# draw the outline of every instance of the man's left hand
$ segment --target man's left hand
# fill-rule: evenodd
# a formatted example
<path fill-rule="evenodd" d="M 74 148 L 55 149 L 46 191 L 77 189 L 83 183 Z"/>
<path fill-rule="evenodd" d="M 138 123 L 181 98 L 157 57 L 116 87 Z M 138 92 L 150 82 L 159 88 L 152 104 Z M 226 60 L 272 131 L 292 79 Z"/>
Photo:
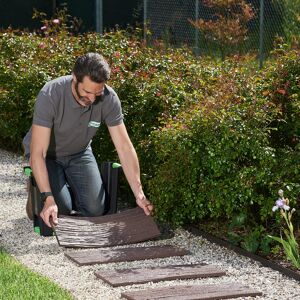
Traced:
<path fill-rule="evenodd" d="M 154 207 L 150 202 L 145 196 L 141 197 L 136 198 L 136 202 L 139 207 L 143 209 L 145 214 L 148 215 L 150 215 L 153 211 Z"/>

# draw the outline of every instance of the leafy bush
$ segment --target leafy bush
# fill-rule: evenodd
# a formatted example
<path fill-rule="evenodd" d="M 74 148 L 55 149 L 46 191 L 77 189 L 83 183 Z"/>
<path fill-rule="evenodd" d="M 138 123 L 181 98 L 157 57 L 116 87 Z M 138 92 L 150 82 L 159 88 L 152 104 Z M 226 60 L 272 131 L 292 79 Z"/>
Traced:
<path fill-rule="evenodd" d="M 1 58 L 0 67 L 0 84 L 1 88 L 0 101 L 0 114 L 1 144 L 15 149 L 20 151 L 22 138 L 30 127 L 35 99 L 39 91 L 46 82 L 53 78 L 70 73 L 72 63 L 74 59 L 68 52 L 70 51 L 68 46 L 76 47 L 73 36 L 68 40 L 62 38 L 60 35 L 46 39 L 34 33 L 10 32 L 1 33 L 0 46 L 0 54 Z"/>
<path fill-rule="evenodd" d="M 157 175 L 150 184 L 151 194 L 156 203 L 158 212 L 162 219 L 178 224 L 207 216 L 213 217 L 228 216 L 245 209 L 251 211 L 251 207 L 261 203 L 263 199 L 259 192 L 265 184 L 264 178 L 268 174 L 274 161 L 273 150 L 269 145 L 267 124 L 270 118 L 264 110 L 264 103 L 249 97 L 245 96 L 249 78 L 240 76 L 239 71 L 232 73 L 232 68 L 226 66 L 214 88 L 205 99 L 178 114 L 176 120 L 170 120 L 168 124 L 153 134 L 154 143 L 159 157 L 163 163 L 158 169 Z M 228 67 L 229 73 L 225 72 Z M 250 95 L 251 90 L 246 94 Z"/>
<path fill-rule="evenodd" d="M 238 214 L 246 213 L 253 222 L 252 226 L 256 226 L 269 218 L 274 186 L 287 182 L 297 188 L 293 191 L 300 196 L 298 175 L 293 179 L 299 169 L 299 141 L 293 148 L 285 141 L 275 143 L 274 137 L 281 134 L 286 138 L 299 134 L 298 121 L 293 116 L 298 113 L 299 103 L 294 99 L 296 90 L 298 98 L 299 78 L 298 66 L 294 66 L 298 51 L 290 51 L 282 55 L 266 69 L 261 72 L 252 72 L 244 66 L 245 62 L 226 61 L 213 88 L 207 89 L 204 98 L 199 99 L 198 103 L 181 110 L 175 119 L 169 119 L 165 125 L 152 133 L 151 139 L 160 162 L 155 177 L 149 182 L 151 198 L 155 203 L 158 219 L 178 225 L 196 221 L 205 217 L 216 218 L 225 217 L 229 219 Z M 279 105 L 276 90 L 288 80 L 290 89 L 285 95 L 290 99 L 282 100 Z M 278 169 L 283 159 L 291 168 L 278 173 Z M 279 126 L 280 120 L 284 121 L 284 129 Z M 288 151 L 290 156 L 284 156 Z"/>
<path fill-rule="evenodd" d="M 49 27 L 52 23 L 48 20 L 46 29 L 36 33 L 27 33 L 7 31 L 0 33 L 0 144 L 21 150 L 21 142 L 31 123 L 35 98 L 42 86 L 50 79 L 70 73 L 76 57 L 87 52 L 101 52 L 108 60 L 112 69 L 111 85 L 121 98 L 127 128 L 139 155 L 147 194 L 155 204 L 158 219 L 178 225 L 208 218 L 224 218 L 229 220 L 244 213 L 247 217 L 245 227 L 250 224 L 253 228 L 244 232 L 251 232 L 251 238 L 244 240 L 244 247 L 251 249 L 257 248 L 258 239 L 261 248 L 268 248 L 258 236 L 267 231 L 260 225 L 269 218 L 274 196 L 273 191 L 288 184 L 292 188 L 290 199 L 298 199 L 300 194 L 299 163 L 300 159 L 299 86 L 299 50 L 288 51 L 283 44 L 278 48 L 269 64 L 262 71 L 257 71 L 252 57 L 236 57 L 218 64 L 207 58 L 195 59 L 188 49 L 167 49 L 158 43 L 155 48 L 146 47 L 142 41 L 140 30 L 110 32 L 102 36 L 92 33 L 74 36 L 63 26 L 59 30 L 57 20 L 52 31 Z M 99 162 L 117 158 L 106 129 L 101 128 L 94 139 L 93 148 Z"/>
<path fill-rule="evenodd" d="M 1 88 L 0 103 L 1 112 L 0 127 L 2 134 L 0 140 L 1 144 L 21 151 L 21 140 L 31 125 L 34 101 L 41 87 L 50 79 L 70 73 L 75 59 L 79 55 L 88 52 L 101 52 L 108 60 L 112 69 L 112 75 L 110 83 L 119 95 L 122 102 L 126 124 L 130 135 L 138 151 L 142 165 L 142 169 L 147 170 L 150 175 L 152 166 L 147 143 L 148 136 L 153 129 L 159 127 L 164 118 L 176 115 L 180 107 L 194 100 L 194 89 L 204 89 L 210 75 L 205 74 L 206 70 L 198 63 L 187 49 L 169 50 L 161 48 L 155 49 L 146 47 L 139 37 L 140 33 L 138 30 L 131 33 L 123 31 L 119 31 L 108 33 L 102 36 L 92 33 L 74 36 L 66 31 L 64 25 L 59 32 L 56 24 L 55 29 L 49 29 L 51 22 L 47 21 L 44 30 L 37 33 L 8 32 L 1 33 L 0 46 L 0 83 Z M 116 155 L 107 131 L 102 128 L 94 139 L 93 148 L 99 161 L 115 159 Z M 195 75 L 204 73 L 200 78 Z"/>
<path fill-rule="evenodd" d="M 270 137 L 271 146 L 276 150 L 276 165 L 274 166 L 271 184 L 275 190 L 285 187 L 289 189 L 289 197 L 293 200 L 291 204 L 296 207 L 300 205 L 300 117 L 300 61 L 300 55 L 299 50 L 288 51 L 285 45 L 281 45 L 274 53 L 274 58 L 263 72 L 262 77 L 264 78 L 263 89 L 263 93 L 277 110 L 276 116 L 271 122 L 270 127 L 277 128 L 272 133 Z M 295 220 L 299 220 L 300 214 L 297 208 Z"/>

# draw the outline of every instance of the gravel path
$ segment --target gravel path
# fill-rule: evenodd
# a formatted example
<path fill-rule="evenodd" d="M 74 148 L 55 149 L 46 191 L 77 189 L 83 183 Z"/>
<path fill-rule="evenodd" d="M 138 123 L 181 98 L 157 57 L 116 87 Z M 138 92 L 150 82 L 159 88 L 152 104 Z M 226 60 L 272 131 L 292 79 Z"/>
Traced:
<path fill-rule="evenodd" d="M 26 195 L 25 184 L 26 178 L 22 171 L 23 161 L 22 157 L 0 150 L 0 176 L 1 180 L 0 193 L 0 245 L 25 265 L 31 269 L 44 275 L 72 293 L 76 299 L 99 299 L 108 300 L 121 299 L 121 292 L 128 290 L 144 289 L 149 287 L 191 283 L 200 284 L 235 282 L 241 283 L 263 292 L 263 296 L 254 299 L 287 299 L 300 300 L 300 283 L 282 275 L 278 272 L 262 266 L 258 263 L 248 258 L 242 257 L 231 251 L 211 243 L 200 237 L 196 237 L 181 229 L 176 231 L 174 237 L 167 240 L 162 240 L 143 243 L 138 246 L 170 244 L 180 246 L 190 250 L 192 254 L 181 258 L 171 258 L 125 263 L 115 263 L 104 265 L 89 266 L 79 267 L 63 256 L 64 249 L 59 247 L 54 237 L 41 237 L 33 232 L 32 223 L 27 219 L 25 211 Z M 158 266 L 170 264 L 179 264 L 198 263 L 203 262 L 216 265 L 227 271 L 227 275 L 220 278 L 206 278 L 208 279 L 173 281 L 155 284 L 151 283 L 142 285 L 113 288 L 94 277 L 94 270 L 146 266 Z"/>

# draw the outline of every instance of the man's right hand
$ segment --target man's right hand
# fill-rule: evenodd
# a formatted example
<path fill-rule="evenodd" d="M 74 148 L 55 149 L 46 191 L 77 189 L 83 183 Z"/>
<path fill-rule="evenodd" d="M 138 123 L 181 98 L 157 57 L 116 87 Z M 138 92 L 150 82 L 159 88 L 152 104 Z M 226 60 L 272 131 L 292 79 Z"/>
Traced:
<path fill-rule="evenodd" d="M 44 204 L 44 206 L 40 214 L 40 216 L 43 220 L 47 226 L 51 228 L 51 222 L 55 225 L 59 224 L 58 223 L 57 215 L 58 213 L 58 208 L 53 197 L 54 196 L 48 196 Z"/>

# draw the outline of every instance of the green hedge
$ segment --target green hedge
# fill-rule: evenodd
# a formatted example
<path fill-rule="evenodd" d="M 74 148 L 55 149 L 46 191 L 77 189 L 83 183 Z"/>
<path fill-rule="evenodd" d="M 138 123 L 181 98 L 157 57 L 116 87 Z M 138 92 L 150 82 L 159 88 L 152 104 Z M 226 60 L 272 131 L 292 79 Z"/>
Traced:
<path fill-rule="evenodd" d="M 176 224 L 185 224 L 208 217 L 232 219 L 234 215 L 246 214 L 251 222 L 257 225 L 267 221 L 270 215 L 278 189 L 288 186 L 293 190 L 289 193 L 292 205 L 296 205 L 300 192 L 299 126 L 300 106 L 299 94 L 300 78 L 299 51 L 277 51 L 276 55 L 266 68 L 260 72 L 245 68 L 245 62 L 225 61 L 213 90 L 209 87 L 205 94 L 205 99 L 179 112 L 176 119 L 169 119 L 164 126 L 152 132 L 151 139 L 160 162 L 154 178 L 149 182 L 151 198 L 155 203 L 159 219 Z"/>
<path fill-rule="evenodd" d="M 101 52 L 108 60 L 112 69 L 111 84 L 118 93 L 122 102 L 127 128 L 140 158 L 143 180 L 147 193 L 155 204 L 158 219 L 178 225 L 198 221 L 204 218 L 224 218 L 228 220 L 245 213 L 254 225 L 265 224 L 270 218 L 272 206 L 279 188 L 291 187 L 289 194 L 293 206 L 300 195 L 299 183 L 300 137 L 299 81 L 300 67 L 299 50 L 288 50 L 282 45 L 262 71 L 258 71 L 251 57 L 236 57 L 219 64 L 207 58 L 196 59 L 187 49 L 167 49 L 158 43 L 153 48 L 144 46 L 138 30 L 133 33 L 122 31 L 111 32 L 102 36 L 92 33 L 74 36 L 63 28 L 59 31 L 50 32 L 48 36 L 40 34 L 7 31 L 0 34 L 0 144 L 21 151 L 21 142 L 31 123 L 34 102 L 40 88 L 50 79 L 70 73 L 76 57 L 89 51 Z M 117 158 L 106 129 L 102 127 L 93 142 L 93 148 L 99 162 Z"/>
<path fill-rule="evenodd" d="M 108 60 L 112 68 L 111 84 L 119 95 L 121 99 L 126 123 L 129 133 L 139 153 L 144 170 L 153 167 L 149 164 L 148 137 L 152 130 L 160 126 L 165 118 L 176 115 L 181 106 L 197 99 L 200 91 L 205 88 L 215 71 L 202 67 L 206 62 L 199 64 L 187 49 L 172 50 L 148 48 L 140 41 L 138 30 L 133 34 L 121 31 L 106 34 L 102 37 L 92 33 L 75 37 L 63 31 L 46 37 L 37 34 L 5 32 L 1 34 L 0 45 L 0 84 L 1 88 L 0 101 L 0 129 L 2 133 L 0 139 L 0 144 L 19 150 L 21 149 L 21 142 L 31 123 L 34 102 L 40 88 L 50 79 L 70 73 L 76 57 L 89 51 L 101 52 Z M 106 130 L 102 128 L 92 144 L 99 161 L 116 158 L 116 156 Z M 197 93 L 193 90 L 197 88 Z"/>

